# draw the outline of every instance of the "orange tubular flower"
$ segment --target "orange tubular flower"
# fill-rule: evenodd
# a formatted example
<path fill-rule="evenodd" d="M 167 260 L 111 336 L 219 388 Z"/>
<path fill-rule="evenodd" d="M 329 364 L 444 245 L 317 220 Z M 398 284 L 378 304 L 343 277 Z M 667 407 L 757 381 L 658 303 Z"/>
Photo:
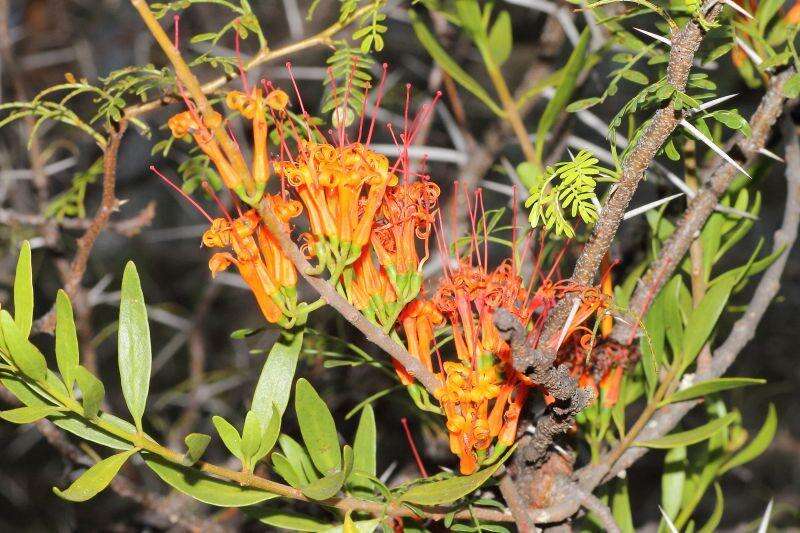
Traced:
<path fill-rule="evenodd" d="M 267 322 L 279 322 L 291 316 L 296 304 L 295 286 L 297 281 L 297 276 L 293 265 L 282 251 L 278 242 L 260 221 L 260 217 L 255 210 L 249 210 L 235 220 L 215 219 L 202 238 L 203 244 L 208 247 L 232 249 L 234 253 L 215 253 L 208 264 L 213 276 L 226 269 L 232 264 L 236 265 L 243 279 L 251 289 Z M 278 217 L 287 225 L 290 219 L 300 214 L 301 208 L 298 202 L 285 200 L 278 195 L 268 197 Z"/>
<path fill-rule="evenodd" d="M 409 353 L 422 362 L 428 370 L 433 371 L 432 359 L 431 354 L 434 338 L 434 329 L 443 324 L 444 318 L 435 307 L 431 301 L 416 299 L 404 308 L 399 317 L 399 321 L 403 328 Z M 413 377 L 406 371 L 404 367 L 395 360 L 393 360 L 394 367 L 402 383 L 407 386 L 413 383 Z"/>

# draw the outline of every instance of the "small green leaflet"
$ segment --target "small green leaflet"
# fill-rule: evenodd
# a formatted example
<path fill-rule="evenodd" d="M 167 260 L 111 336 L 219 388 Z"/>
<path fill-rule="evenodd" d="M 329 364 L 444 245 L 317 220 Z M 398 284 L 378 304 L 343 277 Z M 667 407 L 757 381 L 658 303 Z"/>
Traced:
<path fill-rule="evenodd" d="M 47 366 L 46 361 L 43 355 L 27 338 L 19 328 L 9 313 L 5 310 L 0 310 L 0 324 L 2 328 L 4 340 L 13 361 L 19 368 L 21 372 L 35 381 L 41 381 L 45 380 L 47 373 Z"/>
<path fill-rule="evenodd" d="M 82 403 L 85 417 L 89 419 L 95 418 L 99 411 L 105 395 L 105 389 L 101 381 L 82 366 L 78 366 L 75 370 L 75 378 L 82 394 Z"/>
<path fill-rule="evenodd" d="M 137 429 L 141 431 L 149 387 L 152 358 L 149 326 L 145 304 L 138 273 L 133 262 L 128 262 L 124 272 L 121 291 L 118 338 L 118 361 L 122 392 Z"/>
<path fill-rule="evenodd" d="M 109 457 L 98 462 L 92 466 L 70 485 L 66 490 L 62 491 L 55 487 L 53 489 L 54 493 L 66 500 L 74 502 L 80 502 L 87 501 L 106 488 L 113 479 L 124 464 L 138 449 L 132 449 Z"/>
<path fill-rule="evenodd" d="M 748 444 L 720 468 L 719 476 L 735 467 L 748 463 L 759 456 L 765 451 L 772 441 L 777 429 L 777 415 L 774 405 L 770 404 L 766 420 L 757 434 Z"/>

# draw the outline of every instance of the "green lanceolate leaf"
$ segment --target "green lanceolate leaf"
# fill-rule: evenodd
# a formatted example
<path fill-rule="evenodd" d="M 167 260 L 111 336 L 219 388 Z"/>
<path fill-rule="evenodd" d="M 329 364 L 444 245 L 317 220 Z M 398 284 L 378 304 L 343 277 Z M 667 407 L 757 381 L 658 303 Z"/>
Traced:
<path fill-rule="evenodd" d="M 711 333 L 726 305 L 734 285 L 733 280 L 726 280 L 712 286 L 704 296 L 697 306 L 691 313 L 684 333 L 682 351 L 683 368 L 688 367 L 700 351 Z"/>
<path fill-rule="evenodd" d="M 686 481 L 687 459 L 687 450 L 685 446 L 680 446 L 670 449 L 667 453 L 664 460 L 664 470 L 661 479 L 661 506 L 664 513 L 671 519 L 675 519 L 680 511 Z"/>
<path fill-rule="evenodd" d="M 185 457 L 186 461 L 185 465 L 190 466 L 196 463 L 202 456 L 211 440 L 209 435 L 198 433 L 191 433 L 185 437 L 184 441 L 187 447 L 187 451 Z"/>
<path fill-rule="evenodd" d="M 137 429 L 142 429 L 142 419 L 145 409 L 149 387 L 152 358 L 149 326 L 145 304 L 138 273 L 133 262 L 126 264 L 122 282 L 118 337 L 118 361 L 122 392 Z"/>
<path fill-rule="evenodd" d="M 732 378 L 718 378 L 699 383 L 676 392 L 662 402 L 661 405 L 683 401 L 701 397 L 713 393 L 751 385 L 759 385 L 767 382 L 763 379 L 730 377 Z"/>
<path fill-rule="evenodd" d="M 662 449 L 668 449 L 680 446 L 686 446 L 700 442 L 707 439 L 730 424 L 739 417 L 738 413 L 731 413 L 721 418 L 716 419 L 695 429 L 668 435 L 658 439 L 639 441 L 634 442 L 634 446 Z"/>
<path fill-rule="evenodd" d="M 334 420 L 327 406 L 309 382 L 303 378 L 297 381 L 295 396 L 295 406 L 297 417 L 304 443 L 315 466 L 323 473 L 329 473 L 341 468 L 341 458 L 338 438 Z"/>
<path fill-rule="evenodd" d="M 611 498 L 611 506 L 614 518 L 619 526 L 622 533 L 632 533 L 635 531 L 633 523 L 631 507 L 626 479 L 617 478 L 613 484 L 614 492 Z"/>
<path fill-rule="evenodd" d="M 251 409 L 258 414 L 261 421 L 268 421 L 273 412 L 273 403 L 278 405 L 279 416 L 283 415 L 289 400 L 291 388 L 294 378 L 299 353 L 302 347 L 304 330 L 301 329 L 295 332 L 285 332 L 274 343 L 266 359 L 254 393 Z"/>
<path fill-rule="evenodd" d="M 105 394 L 105 390 L 101 381 L 83 366 L 78 366 L 75 370 L 75 378 L 82 395 L 82 403 L 85 417 L 91 419 L 96 417 L 100 409 Z"/>
<path fill-rule="evenodd" d="M 591 35 L 589 28 L 586 28 L 581 35 L 563 70 L 562 82 L 557 88 L 553 97 L 548 103 L 539 121 L 536 134 L 535 149 L 538 159 L 541 160 L 547 135 L 554 124 L 558 116 L 565 108 L 575 88 L 579 76 L 585 64 Z"/>
<path fill-rule="evenodd" d="M 263 430 L 260 422 L 256 413 L 251 410 L 247 412 L 242 431 L 240 445 L 242 456 L 252 465 L 251 461 L 258 451 L 261 441 Z"/>
<path fill-rule="evenodd" d="M 702 528 L 698 530 L 698 533 L 711 533 L 715 532 L 722 518 L 724 509 L 724 497 L 720 484 L 716 482 L 714 483 L 715 495 L 715 506 L 712 514 Z"/>
<path fill-rule="evenodd" d="M 243 507 L 253 505 L 277 497 L 275 494 L 260 489 L 245 487 L 235 483 L 215 478 L 193 468 L 171 463 L 158 456 L 144 453 L 143 457 L 148 467 L 163 481 L 175 489 L 204 503 L 221 507 Z"/>
<path fill-rule="evenodd" d="M 263 507 L 256 509 L 247 511 L 248 515 L 266 525 L 290 531 L 315 532 L 321 532 L 331 527 L 331 525 L 318 519 L 288 510 L 275 508 Z"/>
<path fill-rule="evenodd" d="M 17 424 L 28 424 L 58 413 L 60 411 L 54 406 L 43 405 L 39 406 L 26 406 L 0 412 L 0 418 L 9 422 Z"/>
<path fill-rule="evenodd" d="M 400 501 L 421 505 L 437 505 L 453 502 L 473 492 L 482 486 L 508 457 L 514 448 L 511 448 L 503 457 L 494 464 L 473 474 L 466 476 L 456 476 L 448 479 L 415 485 L 399 497 Z"/>
<path fill-rule="evenodd" d="M 511 53 L 513 45 L 513 38 L 511 18 L 507 11 L 501 11 L 497 18 L 489 33 L 488 40 L 489 50 L 493 60 L 498 67 L 507 61 Z"/>
<path fill-rule="evenodd" d="M 0 310 L 0 326 L 1 324 L 4 339 L 12 360 L 23 374 L 36 381 L 42 381 L 46 378 L 47 370 L 47 364 L 45 359 L 41 352 L 31 343 L 19 328 L 9 313 L 5 310 Z"/>
<path fill-rule="evenodd" d="M 257 462 L 268 454 L 274 447 L 280 434 L 281 424 L 281 417 L 277 405 L 273 403 L 273 413 L 265 427 L 262 421 L 263 428 L 258 450 L 256 454 L 253 458 L 253 463 Z"/>
<path fill-rule="evenodd" d="M 243 461 L 245 457 L 242 451 L 242 439 L 235 427 L 222 417 L 216 415 L 212 417 L 212 422 L 226 447 L 233 455 Z"/>
<path fill-rule="evenodd" d="M 409 11 L 412 26 L 419 41 L 439 66 L 444 70 L 457 82 L 479 99 L 493 112 L 500 117 L 504 117 L 504 112 L 493 100 L 486 90 L 472 77 L 439 45 L 438 40 L 428 29 L 413 11 Z"/>
<path fill-rule="evenodd" d="M 720 470 L 719 475 L 720 475 L 736 467 L 747 463 L 753 460 L 762 454 L 768 447 L 773 439 L 777 429 L 777 417 L 774 405 L 770 404 L 766 420 L 755 437 L 741 450 L 723 465 Z"/>
<path fill-rule="evenodd" d="M 284 455 L 298 475 L 304 484 L 319 478 L 317 471 L 311 459 L 305 449 L 296 441 L 287 435 L 283 434 L 279 436 L 279 442 Z"/>
<path fill-rule="evenodd" d="M 16 268 L 16 272 L 14 282 L 14 316 L 15 322 L 21 333 L 26 339 L 29 336 L 33 320 L 34 302 L 32 275 L 31 252 L 30 244 L 27 240 L 22 243 Z"/>
<path fill-rule="evenodd" d="M 70 485 L 66 490 L 62 491 L 57 488 L 53 488 L 54 493 L 66 500 L 74 502 L 80 502 L 87 501 L 106 488 L 116 475 L 127 460 L 139 450 L 133 449 L 109 457 L 98 462 L 92 466 Z"/>
<path fill-rule="evenodd" d="M 302 485 L 308 482 L 308 480 L 300 477 L 301 475 L 294 468 L 289 460 L 283 454 L 276 452 L 271 455 L 273 470 L 294 488 L 298 488 Z"/>
<path fill-rule="evenodd" d="M 74 372 L 79 363 L 79 350 L 78 341 L 71 303 L 65 291 L 59 290 L 57 294 L 56 306 L 55 350 L 57 366 L 68 391 L 72 394 L 72 388 L 74 381 Z"/>
<path fill-rule="evenodd" d="M 373 484 L 368 478 L 359 473 L 374 477 L 377 471 L 376 448 L 376 426 L 374 412 L 371 405 L 367 405 L 362 411 L 355 437 L 353 449 L 354 453 L 354 467 L 349 482 L 351 490 L 372 493 L 371 489 Z"/>
<path fill-rule="evenodd" d="M 345 481 L 352 471 L 353 463 L 353 451 L 348 445 L 344 445 L 342 452 L 342 462 L 343 468 L 300 487 L 305 496 L 314 500 L 320 501 L 329 499 L 336 495 L 341 489 Z"/>

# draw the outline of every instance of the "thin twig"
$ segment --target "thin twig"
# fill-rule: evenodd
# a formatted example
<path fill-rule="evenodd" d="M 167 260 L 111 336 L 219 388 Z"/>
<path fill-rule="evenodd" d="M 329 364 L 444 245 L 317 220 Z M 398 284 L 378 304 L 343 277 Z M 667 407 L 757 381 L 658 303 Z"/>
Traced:
<path fill-rule="evenodd" d="M 116 175 L 118 154 L 121 140 L 127 128 L 127 121 L 121 121 L 116 130 L 111 130 L 109 134 L 109 141 L 106 146 L 103 161 L 103 167 L 102 198 L 101 203 L 86 231 L 77 241 L 78 250 L 71 262 L 64 286 L 65 292 L 71 297 L 75 296 L 87 267 L 89 259 L 95 243 L 100 234 L 106 227 L 113 212 L 117 210 L 119 202 L 116 196 Z M 55 326 L 55 311 L 52 307 L 49 312 L 37 321 L 37 331 L 52 333 Z"/>
<path fill-rule="evenodd" d="M 258 211 L 270 231 L 278 240 L 283 250 L 303 277 L 319 294 L 328 304 L 339 312 L 345 320 L 362 332 L 367 340 L 375 344 L 397 361 L 432 394 L 442 386 L 440 379 L 424 366 L 422 362 L 414 357 L 402 346 L 396 342 L 374 324 L 368 321 L 364 315 L 337 292 L 333 286 L 323 279 L 309 274 L 314 269 L 286 231 L 283 230 L 282 225 L 272 210 L 269 202 L 261 202 Z"/>

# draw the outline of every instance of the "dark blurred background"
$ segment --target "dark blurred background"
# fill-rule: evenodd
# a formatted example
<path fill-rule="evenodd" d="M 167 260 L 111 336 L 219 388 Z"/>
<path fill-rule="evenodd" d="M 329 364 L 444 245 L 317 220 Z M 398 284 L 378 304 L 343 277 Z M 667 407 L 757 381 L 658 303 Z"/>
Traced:
<path fill-rule="evenodd" d="M 172 177 L 186 155 L 178 145 L 167 160 L 150 155 L 153 144 L 168 135 L 160 126 L 177 107 L 146 116 L 153 129 L 150 139 L 129 128 L 119 158 L 117 197 L 126 200 L 114 220 L 131 218 L 154 202 L 155 217 L 133 237 L 106 230 L 95 246 L 83 284 L 89 314 L 81 332 L 84 357 L 90 357 L 106 382 L 111 409 L 125 412 L 117 386 L 115 349 L 118 288 L 125 261 L 132 258 L 138 265 L 150 311 L 155 360 L 148 419 L 149 429 L 177 447 L 189 430 L 212 434 L 211 412 L 239 421 L 263 362 L 263 350 L 275 335 L 270 330 L 242 341 L 229 338 L 233 330 L 263 325 L 252 298 L 233 274 L 211 280 L 207 267 L 208 251 L 199 247 L 204 220 L 147 170 L 152 162 Z M 771 448 L 756 461 L 725 476 L 723 484 L 726 500 L 724 527 L 733 530 L 751 529 L 771 498 L 775 498 L 774 525 L 790 531 L 800 506 L 800 356 L 800 255 L 795 250 L 785 273 L 781 293 L 730 375 L 767 378 L 770 384 L 731 394 L 732 404 L 742 411 L 746 428 L 756 431 L 772 401 L 778 406 L 779 430 Z M 133 9 L 126 0 L 5 0 L 2 78 L 0 102 L 31 98 L 44 87 L 63 82 L 67 73 L 91 81 L 123 66 L 164 61 Z M 67 485 L 73 468 L 32 428 L 0 424 L 0 531 L 136 531 L 168 528 L 164 521 L 108 490 L 89 504 L 69 505 L 54 495 L 50 487 Z M 35 226 L 10 221 L 0 227 L 0 302 L 7 306 L 17 246 L 21 238 L 33 239 L 38 315 L 47 311 L 60 284 L 54 264 L 73 255 L 80 231 L 68 230 L 47 244 Z M 320 351 L 350 351 L 312 334 L 298 371 L 312 381 L 340 420 L 365 397 L 394 385 L 392 380 L 370 366 L 345 365 L 327 369 Z M 401 113 L 404 82 L 415 85 L 415 106 L 427 100 L 439 74 L 410 29 L 404 3 L 391 7 L 386 47 L 376 58 L 391 64 L 390 86 L 384 106 L 391 113 Z M 571 49 L 560 25 L 535 7 L 545 2 L 497 2 L 512 13 L 516 48 L 505 70 L 514 84 L 520 82 L 532 59 L 559 67 Z M 418 415 L 403 393 L 378 399 L 379 467 L 394 482 L 415 474 L 400 420 L 407 415 L 419 443 L 437 441 L 433 424 Z M 25 128 L 19 123 L 0 130 L 0 201 L 5 209 L 36 214 Z M 312 21 L 306 20 L 307 0 L 251 0 L 273 47 L 317 32 L 337 18 L 338 2 L 322 0 Z M 39 131 L 52 195 L 68 188 L 76 172 L 87 169 L 101 154 L 96 146 L 72 130 L 46 125 Z M 430 157 L 429 170 L 446 195 L 450 184 L 472 156 L 449 124 L 451 104 L 448 100 L 434 120 L 424 144 L 441 150 Z M 733 265 L 745 262 L 760 236 L 769 241 L 781 218 L 785 191 L 781 165 L 758 177 L 765 204 L 753 231 L 728 259 Z M 628 473 L 637 526 L 656 523 L 662 453 L 651 453 Z M 292 57 L 307 106 L 319 110 L 327 49 L 317 48 Z M 182 14 L 183 46 L 198 54 L 207 51 L 208 44 L 190 45 L 187 36 L 218 29 L 223 11 L 216 6 L 195 5 Z M 748 89 L 724 59 L 712 76 L 724 94 L 740 92 L 740 109 L 747 118 L 762 92 Z M 627 265 L 641 257 L 647 233 L 643 217 L 625 223 L 615 254 Z M 479 140 L 493 126 L 493 118 L 463 91 L 467 130 Z M 484 177 L 489 205 L 507 205 L 509 177 L 495 166 Z M 331 313 L 317 313 L 312 327 L 359 343 L 359 337 Z M 675 191 L 652 175 L 637 194 L 635 206 Z M 449 47 L 475 76 L 481 78 L 479 64 L 456 34 L 448 34 Z M 573 120 L 565 125 L 584 141 L 607 147 L 601 130 Z M 446 447 L 423 445 L 423 455 L 429 469 L 454 463 Z M 251 79 L 262 76 L 288 87 L 281 60 L 251 72 Z M 164 490 L 144 469 L 128 466 L 125 474 L 155 491 Z M 607 121 L 630 94 L 624 92 L 592 112 Z M 584 84 L 584 96 L 592 96 L 607 83 L 602 67 Z M 97 181 L 87 187 L 86 208 L 90 217 L 100 200 Z M 222 512 L 220 519 L 238 527 L 247 527 L 239 514 Z M 231 34 L 214 51 L 221 55 L 233 54 Z M 551 3 L 579 26 L 584 23 L 563 4 Z M 347 439 L 354 433 L 357 416 L 339 428 Z M 520 161 L 517 148 L 509 142 L 501 156 Z M 208 451 L 213 460 L 225 461 L 218 442 Z M 254 52 L 258 44 L 252 38 L 243 43 L 244 54 Z M 283 431 L 297 433 L 289 416 Z M 37 340 L 46 346 L 53 341 L 42 335 Z M 392 142 L 384 132 L 378 142 Z M 178 498 L 175 505 L 192 505 Z M 747 303 L 745 294 L 734 303 Z"/>

